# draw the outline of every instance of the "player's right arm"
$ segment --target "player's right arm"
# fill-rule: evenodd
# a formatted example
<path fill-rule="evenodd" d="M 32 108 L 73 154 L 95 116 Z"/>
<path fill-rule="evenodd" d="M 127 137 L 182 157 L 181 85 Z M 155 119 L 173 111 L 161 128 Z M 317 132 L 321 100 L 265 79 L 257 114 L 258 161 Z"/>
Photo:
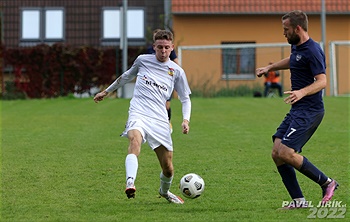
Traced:
<path fill-rule="evenodd" d="M 100 101 L 101 101 L 105 98 L 104 97 L 109 93 L 107 92 L 105 90 L 101 92 L 96 94 L 94 98 L 94 102 L 97 103 Z"/>
<path fill-rule="evenodd" d="M 99 103 L 98 102 L 103 100 L 105 96 L 107 96 L 109 92 L 112 92 L 124 85 L 128 82 L 132 80 L 135 77 L 131 75 L 128 75 L 128 70 L 120 76 L 109 86 L 106 89 L 99 93 L 95 95 L 94 99 L 95 103 Z"/>
<path fill-rule="evenodd" d="M 278 70 L 289 69 L 290 67 L 289 63 L 290 59 L 290 57 L 288 57 L 279 61 L 264 67 L 258 68 L 256 70 L 256 74 L 259 78 L 270 71 L 274 71 Z"/>
<path fill-rule="evenodd" d="M 130 69 L 126 71 L 120 76 L 109 86 L 106 89 L 99 93 L 95 95 L 94 99 L 95 103 L 99 103 L 98 102 L 103 100 L 105 96 L 107 96 L 109 92 L 112 92 L 119 88 L 123 86 L 127 83 L 134 79 L 137 74 L 138 70 L 139 58 L 139 56 L 135 61 Z"/>

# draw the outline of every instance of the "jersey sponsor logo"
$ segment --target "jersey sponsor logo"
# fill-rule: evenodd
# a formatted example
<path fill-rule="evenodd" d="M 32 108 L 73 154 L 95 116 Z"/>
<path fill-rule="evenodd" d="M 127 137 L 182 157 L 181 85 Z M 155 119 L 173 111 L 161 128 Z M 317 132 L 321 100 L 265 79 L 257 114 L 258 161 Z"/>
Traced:
<path fill-rule="evenodd" d="M 166 92 L 168 91 L 167 87 L 163 85 L 159 85 L 159 84 L 150 80 L 148 80 L 147 76 L 144 75 L 142 78 L 142 80 L 144 80 L 146 85 L 154 86 L 155 87 Z"/>

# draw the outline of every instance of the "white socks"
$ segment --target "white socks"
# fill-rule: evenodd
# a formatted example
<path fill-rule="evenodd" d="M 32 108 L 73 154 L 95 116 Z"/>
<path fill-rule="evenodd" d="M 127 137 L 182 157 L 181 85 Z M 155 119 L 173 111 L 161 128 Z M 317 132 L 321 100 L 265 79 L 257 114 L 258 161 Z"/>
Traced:
<path fill-rule="evenodd" d="M 299 202 L 304 202 L 307 200 L 303 197 L 301 198 L 297 198 L 293 199 L 294 201 Z"/>
<path fill-rule="evenodd" d="M 129 183 L 130 182 L 134 183 L 135 180 L 137 175 L 138 165 L 138 159 L 136 155 L 134 154 L 128 154 L 126 157 L 125 163 L 126 173 L 126 179 Z M 170 188 L 173 178 L 173 177 L 167 178 L 169 177 L 164 176 L 162 172 L 160 174 L 160 193 L 165 194 L 167 194 Z"/>
<path fill-rule="evenodd" d="M 165 194 L 167 194 L 170 188 L 172 181 L 173 177 L 171 177 L 169 178 L 164 176 L 162 172 L 160 174 L 160 193 Z"/>
<path fill-rule="evenodd" d="M 327 187 L 329 183 L 330 184 L 332 181 L 331 177 L 330 179 L 329 177 L 326 182 L 322 185 L 320 186 L 323 187 Z"/>
<path fill-rule="evenodd" d="M 126 157 L 125 163 L 126 173 L 126 180 L 128 180 L 128 178 L 132 178 L 133 182 L 135 181 L 137 173 L 138 167 L 138 160 L 136 155 L 134 154 L 128 154 Z"/>

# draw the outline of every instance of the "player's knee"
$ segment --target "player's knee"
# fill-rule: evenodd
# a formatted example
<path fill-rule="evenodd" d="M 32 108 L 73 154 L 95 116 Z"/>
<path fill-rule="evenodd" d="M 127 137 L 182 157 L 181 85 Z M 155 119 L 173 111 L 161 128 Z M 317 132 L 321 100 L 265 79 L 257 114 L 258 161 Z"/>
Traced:
<path fill-rule="evenodd" d="M 278 158 L 282 160 L 287 163 L 290 163 L 293 158 L 293 156 L 290 152 L 286 152 L 283 151 L 279 152 L 278 153 Z"/>
<path fill-rule="evenodd" d="M 129 137 L 129 141 L 131 146 L 134 147 L 140 147 L 141 146 L 141 142 L 140 139 L 139 139 L 136 137 Z"/>
<path fill-rule="evenodd" d="M 130 153 L 132 153 L 138 156 L 140 152 L 141 148 L 141 142 L 135 138 L 129 138 L 129 143 L 130 141 L 128 151 Z"/>
<path fill-rule="evenodd" d="M 273 149 L 271 155 L 272 159 L 275 161 L 279 159 L 279 154 L 277 150 Z"/>

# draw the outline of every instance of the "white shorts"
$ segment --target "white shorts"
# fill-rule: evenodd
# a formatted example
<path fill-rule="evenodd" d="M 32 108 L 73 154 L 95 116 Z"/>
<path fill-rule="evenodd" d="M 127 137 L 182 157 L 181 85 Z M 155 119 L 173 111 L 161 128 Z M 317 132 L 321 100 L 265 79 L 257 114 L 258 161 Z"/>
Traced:
<path fill-rule="evenodd" d="M 161 121 L 151 118 L 144 116 L 139 115 L 131 114 L 128 119 L 125 129 L 120 136 L 127 137 L 127 132 L 134 129 L 139 130 L 143 138 L 142 143 L 148 142 L 149 145 L 153 150 L 161 145 L 162 145 L 170 151 L 173 151 L 173 147 L 171 135 L 170 126 L 168 122 Z"/>

